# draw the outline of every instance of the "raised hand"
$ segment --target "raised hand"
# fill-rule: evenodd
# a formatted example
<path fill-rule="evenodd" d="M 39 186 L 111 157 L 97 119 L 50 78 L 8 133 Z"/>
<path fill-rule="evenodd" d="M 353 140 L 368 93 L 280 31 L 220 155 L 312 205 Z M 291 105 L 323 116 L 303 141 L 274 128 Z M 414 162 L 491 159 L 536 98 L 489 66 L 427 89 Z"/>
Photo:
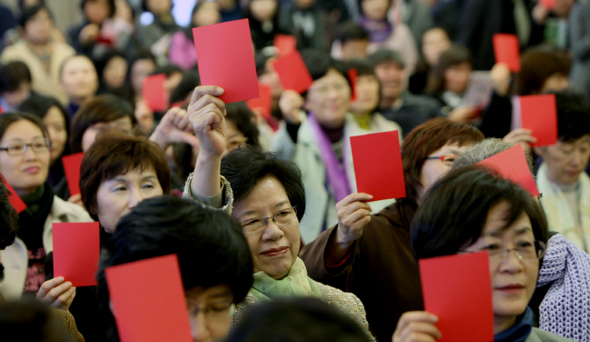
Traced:
<path fill-rule="evenodd" d="M 225 103 L 217 97 L 225 93 L 222 88 L 215 86 L 197 86 L 194 91 L 187 111 L 187 117 L 199 141 L 200 147 L 200 155 L 207 156 L 221 156 L 225 152 L 226 144 L 224 131 L 226 110 L 225 109 Z"/>
<path fill-rule="evenodd" d="M 520 143 L 522 145 L 524 152 L 531 153 L 531 148 L 530 143 L 536 143 L 537 139 L 531 135 L 532 131 L 529 129 L 522 128 L 518 128 L 513 130 L 509 133 L 503 138 L 504 141 L 515 145 Z"/>
<path fill-rule="evenodd" d="M 199 142 L 193 132 L 193 128 L 186 115 L 186 111 L 177 107 L 175 107 L 168 110 L 168 111 L 163 117 L 160 123 L 156 128 L 150 138 L 150 140 L 155 141 L 164 151 L 171 143 L 186 143 L 192 146 L 199 147 Z"/>
<path fill-rule="evenodd" d="M 300 124 L 301 122 L 299 115 L 301 108 L 303 107 L 304 101 L 303 97 L 300 94 L 293 90 L 285 90 L 281 95 L 279 101 L 279 107 L 283 116 L 283 119 L 288 122 L 294 124 Z"/>
<path fill-rule="evenodd" d="M 65 282 L 64 277 L 56 277 L 43 283 L 37 294 L 37 299 L 53 308 L 65 310 L 67 311 L 75 298 L 76 292 L 76 288 L 72 286 L 72 282 Z"/>
<path fill-rule="evenodd" d="M 372 210 L 370 206 L 366 202 L 374 198 L 370 195 L 365 193 L 354 193 L 349 195 L 336 204 L 337 215 L 339 221 L 337 229 L 337 243 L 341 245 L 349 246 L 362 235 L 364 226 L 370 222 L 371 218 L 370 214 Z"/>
<path fill-rule="evenodd" d="M 425 311 L 409 311 L 402 315 L 399 320 L 395 331 L 392 337 L 392 342 L 434 342 L 443 336 L 434 324 L 438 321 L 438 317 Z"/>

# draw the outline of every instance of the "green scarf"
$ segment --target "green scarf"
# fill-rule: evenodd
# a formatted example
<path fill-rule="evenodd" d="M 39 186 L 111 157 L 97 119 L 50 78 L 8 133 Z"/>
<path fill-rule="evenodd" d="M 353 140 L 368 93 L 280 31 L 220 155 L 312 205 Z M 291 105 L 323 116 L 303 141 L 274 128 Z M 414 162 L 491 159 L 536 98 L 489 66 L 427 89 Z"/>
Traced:
<path fill-rule="evenodd" d="M 289 296 L 310 296 L 321 297 L 322 294 L 315 281 L 308 277 L 306 267 L 301 259 L 297 258 L 289 271 L 288 275 L 279 280 L 274 279 L 264 272 L 260 271 L 253 275 L 254 280 L 251 292 L 256 298 L 262 301 L 269 300 L 274 297 Z"/>

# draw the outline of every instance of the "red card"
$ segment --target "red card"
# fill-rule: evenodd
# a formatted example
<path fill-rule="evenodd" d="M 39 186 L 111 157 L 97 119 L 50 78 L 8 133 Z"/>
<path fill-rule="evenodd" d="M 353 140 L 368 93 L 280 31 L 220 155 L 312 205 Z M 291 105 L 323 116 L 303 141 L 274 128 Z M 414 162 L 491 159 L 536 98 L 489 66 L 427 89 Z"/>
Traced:
<path fill-rule="evenodd" d="M 348 71 L 348 76 L 351 83 L 351 101 L 355 101 L 356 99 L 356 86 L 358 75 L 358 73 L 356 69 L 353 68 Z"/>
<path fill-rule="evenodd" d="M 4 113 L 3 112 L 3 109 L 0 105 L 0 114 Z"/>
<path fill-rule="evenodd" d="M 224 88 L 225 92 L 220 98 L 226 103 L 242 101 L 259 97 L 257 76 L 255 64 L 253 47 L 248 19 L 241 19 L 197 28 L 193 28 L 193 34 L 199 71 L 202 85 L 215 85 Z"/>
<path fill-rule="evenodd" d="M 555 8 L 556 0 L 540 0 L 539 3 L 541 5 L 544 7 L 549 10 L 553 10 Z"/>
<path fill-rule="evenodd" d="M 158 74 L 149 76 L 144 79 L 142 90 L 142 95 L 144 100 L 147 104 L 150 109 L 155 112 L 162 112 L 168 110 L 168 95 L 166 90 L 165 83 L 167 79 L 166 75 L 162 73 L 163 74 Z"/>
<path fill-rule="evenodd" d="M 494 342 L 494 319 L 491 282 L 487 252 L 482 252 L 439 257 L 419 260 L 423 297 L 426 311 L 438 316 L 439 320 L 436 325 L 443 337 L 437 342 Z"/>
<path fill-rule="evenodd" d="M 310 86 L 314 82 L 299 52 L 295 51 L 289 54 L 279 57 L 274 63 L 273 65 L 285 90 L 294 90 L 300 93 L 305 92 Z"/>
<path fill-rule="evenodd" d="M 19 214 L 24 211 L 27 207 L 27 206 L 24 202 L 12 187 L 6 180 L 2 175 L 0 175 L 2 178 L 3 182 L 7 188 L 10 193 L 9 196 L 9 202 L 11 205 L 17 212 Z"/>
<path fill-rule="evenodd" d="M 100 254 L 100 233 L 99 222 L 86 222 L 82 223 L 53 223 L 53 251 L 54 277 L 62 276 L 68 281 L 72 282 L 73 286 L 79 287 L 96 285 L 96 274 L 98 269 Z"/>
<path fill-rule="evenodd" d="M 395 198 L 404 198 L 406 194 L 400 148 L 398 131 L 390 131 L 388 132 L 376 133 L 351 137 L 350 140 L 358 192 L 364 192 L 373 196 L 373 201 Z"/>
<path fill-rule="evenodd" d="M 509 149 L 499 153 L 476 164 L 479 165 L 486 165 L 496 170 L 505 178 L 518 184 L 531 193 L 532 196 L 537 196 L 540 194 L 537 187 L 534 179 L 531 173 L 521 144 L 517 144 Z"/>
<path fill-rule="evenodd" d="M 521 67 L 520 62 L 520 46 L 519 41 L 517 36 L 513 34 L 502 34 L 494 34 L 493 39 L 494 52 L 496 63 L 504 63 L 508 65 L 509 69 L 513 72 L 519 72 Z"/>
<path fill-rule="evenodd" d="M 295 36 L 282 34 L 277 34 L 274 38 L 273 45 L 277 48 L 279 56 L 281 56 L 289 54 L 296 50 L 297 40 Z"/>
<path fill-rule="evenodd" d="M 544 94 L 542 95 L 519 96 L 520 110 L 520 117 L 522 128 L 524 128 L 532 130 L 532 134 L 538 141 L 531 146 L 544 146 L 556 144 L 558 139 L 557 114 L 555 94 Z"/>
<path fill-rule="evenodd" d="M 180 272 L 176 255 L 167 255 L 106 268 L 105 272 L 110 298 L 121 342 L 167 341 L 168 342 L 193 342 L 189 321 L 187 315 L 187 306 Z"/>
<path fill-rule="evenodd" d="M 80 152 L 62 157 L 62 162 L 68 186 L 70 192 L 70 196 L 80 194 L 80 189 L 79 185 L 80 181 L 80 176 L 82 160 L 85 152 Z"/>
<path fill-rule="evenodd" d="M 253 111 L 258 112 L 265 118 L 269 118 L 271 115 L 272 95 L 271 91 L 271 87 L 267 85 L 259 83 L 259 91 L 260 97 L 255 99 L 251 99 L 246 102 L 249 108 Z"/>

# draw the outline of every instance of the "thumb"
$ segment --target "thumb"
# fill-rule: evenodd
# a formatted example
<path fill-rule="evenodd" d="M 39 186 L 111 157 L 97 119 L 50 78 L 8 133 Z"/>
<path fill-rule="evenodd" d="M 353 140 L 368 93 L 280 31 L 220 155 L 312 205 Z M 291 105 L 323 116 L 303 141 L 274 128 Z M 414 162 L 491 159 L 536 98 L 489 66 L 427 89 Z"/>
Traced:
<path fill-rule="evenodd" d="M 190 133 L 189 133 L 182 131 L 176 131 L 170 134 L 174 138 L 173 140 L 178 142 L 182 142 L 188 144 L 192 146 L 199 146 L 199 141 L 197 137 Z"/>

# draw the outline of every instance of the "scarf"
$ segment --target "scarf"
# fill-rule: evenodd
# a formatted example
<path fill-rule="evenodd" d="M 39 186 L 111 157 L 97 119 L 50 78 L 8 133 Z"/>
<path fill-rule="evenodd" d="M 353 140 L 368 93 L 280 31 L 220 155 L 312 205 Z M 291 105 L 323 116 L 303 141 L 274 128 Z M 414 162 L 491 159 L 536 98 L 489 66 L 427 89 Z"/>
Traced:
<path fill-rule="evenodd" d="M 579 177 L 578 199 L 581 224 L 581 230 L 577 230 L 577 224 L 564 194 L 554 182 L 550 178 L 548 172 L 547 165 L 543 162 L 539 168 L 537 175 L 537 184 L 539 191 L 544 195 L 541 199 L 541 203 L 548 220 L 550 230 L 559 232 L 581 249 L 590 252 L 590 178 L 583 171 Z"/>
<path fill-rule="evenodd" d="M 373 43 L 381 43 L 386 41 L 390 37 L 393 32 L 393 26 L 386 20 L 380 21 L 376 21 L 369 19 L 365 17 L 362 17 L 360 24 L 369 34 L 370 41 Z"/>
<path fill-rule="evenodd" d="M 524 342 L 529 335 L 532 329 L 533 319 L 533 312 L 528 306 L 524 314 L 518 317 L 516 323 L 511 327 L 506 330 L 494 335 L 494 342 Z"/>
<path fill-rule="evenodd" d="M 27 209 L 19 215 L 19 230 L 17 235 L 25 244 L 29 250 L 36 250 L 43 247 L 43 232 L 45 223 L 53 205 L 54 195 L 52 188 L 48 183 L 43 184 L 34 193 L 27 195 L 21 197 L 27 206 Z"/>
<path fill-rule="evenodd" d="M 294 264 L 292 265 L 288 275 L 279 280 L 274 279 L 264 272 L 260 271 L 253 275 L 254 280 L 251 292 L 257 299 L 263 301 L 272 299 L 277 297 L 290 296 L 310 296 L 321 297 L 322 294 L 315 281 L 308 277 L 306 267 L 301 259 L 297 258 Z"/>
<path fill-rule="evenodd" d="M 580 342 L 590 342 L 590 255 L 578 248 L 562 235 L 556 234 L 549 240 L 547 252 L 543 260 L 543 264 L 539 273 L 538 287 L 552 283 L 539 307 L 539 328 Z"/>
<path fill-rule="evenodd" d="M 331 143 L 325 132 L 323 131 L 313 113 L 309 113 L 308 120 L 316 141 L 320 150 L 321 157 L 326 169 L 327 179 L 333 190 L 336 202 L 340 201 L 351 193 L 351 189 L 344 165 L 346 165 L 345 160 L 341 163 L 339 162 Z M 343 150 L 342 154 L 343 158 L 346 154 Z"/>

